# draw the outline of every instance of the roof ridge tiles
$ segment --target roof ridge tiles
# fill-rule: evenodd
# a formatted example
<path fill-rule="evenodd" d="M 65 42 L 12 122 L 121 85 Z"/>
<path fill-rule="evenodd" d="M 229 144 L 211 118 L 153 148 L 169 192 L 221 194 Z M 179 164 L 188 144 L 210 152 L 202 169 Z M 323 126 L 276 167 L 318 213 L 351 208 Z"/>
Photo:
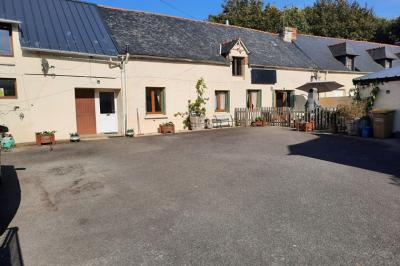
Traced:
<path fill-rule="evenodd" d="M 277 36 L 280 34 L 276 33 L 265 31 L 249 28 L 235 25 L 228 25 L 221 23 L 212 22 L 204 20 L 197 19 L 193 19 L 176 16 L 158 13 L 148 11 L 129 9 L 121 8 L 117 7 L 113 7 L 105 5 L 97 5 L 98 7 L 108 9 L 119 11 L 136 13 L 140 13 L 149 15 L 153 15 L 158 16 L 170 18 L 186 21 L 209 24 L 219 26 L 230 28 L 235 28 L 248 30 L 252 31 L 266 34 L 270 35 Z"/>
<path fill-rule="evenodd" d="M 349 41 L 362 43 L 366 43 L 380 45 L 384 47 L 385 46 L 389 46 L 393 47 L 400 48 L 400 46 L 399 45 L 382 43 L 375 42 L 369 41 L 358 40 L 350 39 L 335 37 L 322 36 L 316 35 L 299 33 L 298 35 L 309 37 L 322 38 L 327 39 L 331 39 L 343 41 Z"/>

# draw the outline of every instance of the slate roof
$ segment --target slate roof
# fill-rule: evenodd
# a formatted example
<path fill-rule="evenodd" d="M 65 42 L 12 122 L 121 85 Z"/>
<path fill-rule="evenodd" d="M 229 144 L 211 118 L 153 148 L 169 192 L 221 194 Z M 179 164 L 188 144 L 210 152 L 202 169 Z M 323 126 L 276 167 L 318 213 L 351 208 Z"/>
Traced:
<path fill-rule="evenodd" d="M 334 57 L 338 57 L 348 55 L 354 56 L 358 56 L 359 54 L 356 53 L 353 49 L 350 44 L 345 41 L 345 42 L 340 43 L 328 46 L 331 52 Z"/>
<path fill-rule="evenodd" d="M 117 50 L 99 15 L 96 5 L 70 0 L 0 0 L 0 19 L 17 21 L 21 22 L 20 27 L 20 40 L 22 48 L 31 48 L 49 50 L 98 55 L 117 55 Z"/>
<path fill-rule="evenodd" d="M 400 65 L 389 69 L 387 69 L 373 73 L 354 79 L 354 83 L 368 83 L 372 81 L 381 81 L 396 80 L 400 80 Z"/>
<path fill-rule="evenodd" d="M 391 60 L 398 59 L 398 57 L 391 52 L 388 48 L 383 46 L 383 47 L 374 48 L 374 49 L 367 50 L 371 57 L 375 60 L 388 59 L 393 59 Z"/>
<path fill-rule="evenodd" d="M 311 60 L 298 50 L 294 44 L 283 42 L 278 35 L 249 29 L 225 25 L 178 18 L 141 12 L 99 7 L 100 13 L 107 25 L 120 53 L 125 53 L 126 45 L 129 44 L 129 53 L 138 56 L 150 56 L 174 59 L 179 59 L 227 64 L 226 59 L 220 55 L 220 44 L 240 38 L 250 52 L 249 63 L 254 66 L 269 66 L 303 68 L 311 68 L 315 66 Z"/>
<path fill-rule="evenodd" d="M 359 54 L 355 58 L 355 69 L 362 72 L 375 72 L 385 69 L 380 64 L 376 63 L 367 50 L 382 47 L 386 47 L 386 50 L 393 54 L 400 53 L 400 46 L 388 45 L 360 41 L 346 40 L 335 38 L 322 37 L 298 34 L 295 43 L 320 69 L 326 70 L 349 71 L 344 65 L 335 58 L 330 49 L 329 46 L 345 42 L 354 53 Z M 400 65 L 400 57 L 393 61 L 393 66 Z"/>
<path fill-rule="evenodd" d="M 221 44 L 221 53 L 222 55 L 229 54 L 229 53 L 234 46 L 235 46 L 238 41 L 239 40 L 231 40 L 233 41 L 229 41 L 225 43 Z"/>

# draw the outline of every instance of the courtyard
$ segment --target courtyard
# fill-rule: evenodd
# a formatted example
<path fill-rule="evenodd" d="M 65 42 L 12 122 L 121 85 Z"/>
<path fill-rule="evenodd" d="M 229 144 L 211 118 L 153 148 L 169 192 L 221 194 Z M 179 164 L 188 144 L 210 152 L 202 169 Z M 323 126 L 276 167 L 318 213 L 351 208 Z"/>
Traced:
<path fill-rule="evenodd" d="M 269 127 L 265 128 L 240 128 L 128 139 L 124 138 L 55 145 L 53 152 L 47 147 L 24 147 L 2 154 L 3 183 L 0 187 L 0 229 L 11 228 L 18 229 L 19 244 L 24 265 L 396 265 L 400 260 L 400 144 L 398 140 L 381 141 L 341 136 L 302 133 L 285 128 Z"/>

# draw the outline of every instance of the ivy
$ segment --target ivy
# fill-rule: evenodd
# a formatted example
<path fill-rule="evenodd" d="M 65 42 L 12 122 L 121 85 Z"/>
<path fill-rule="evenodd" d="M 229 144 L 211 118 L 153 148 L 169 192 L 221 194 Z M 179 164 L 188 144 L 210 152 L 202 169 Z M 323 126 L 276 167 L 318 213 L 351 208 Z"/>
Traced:
<path fill-rule="evenodd" d="M 363 86 L 357 86 L 350 91 L 354 94 L 353 97 L 353 102 L 365 102 L 365 112 L 368 113 L 372 110 L 378 97 L 380 90 L 379 85 L 380 85 L 384 84 L 381 82 L 375 81 L 369 85 L 373 87 L 368 97 L 362 97 L 361 93 L 361 89 L 365 89 L 367 87 Z"/>

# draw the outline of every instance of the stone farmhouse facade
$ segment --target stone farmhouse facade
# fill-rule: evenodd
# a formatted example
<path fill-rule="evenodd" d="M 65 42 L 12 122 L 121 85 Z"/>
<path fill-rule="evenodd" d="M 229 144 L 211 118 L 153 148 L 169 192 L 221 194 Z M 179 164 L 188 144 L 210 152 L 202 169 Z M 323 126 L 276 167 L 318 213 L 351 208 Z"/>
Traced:
<path fill-rule="evenodd" d="M 124 10 L 71 0 L 2 0 L 0 11 L 0 123 L 8 126 L 18 143 L 33 142 L 37 131 L 55 130 L 57 139 L 69 139 L 69 133 L 78 132 L 83 135 L 110 133 L 122 133 L 131 128 L 143 134 L 156 133 L 160 123 L 173 121 L 179 131 L 183 129 L 182 118 L 174 116 L 177 112 L 187 111 L 187 101 L 195 99 L 195 85 L 198 79 L 203 78 L 207 85 L 207 116 L 211 118 L 217 112 L 233 113 L 236 107 L 286 107 L 303 108 L 307 93 L 295 89 L 314 79 L 335 81 L 345 86 L 340 89 L 320 96 L 324 98 L 347 97 L 353 85 L 352 80 L 369 73 L 400 65 L 400 50 L 398 46 L 297 34 L 295 29 L 288 28 L 280 35 L 238 27 L 136 11 Z"/>

